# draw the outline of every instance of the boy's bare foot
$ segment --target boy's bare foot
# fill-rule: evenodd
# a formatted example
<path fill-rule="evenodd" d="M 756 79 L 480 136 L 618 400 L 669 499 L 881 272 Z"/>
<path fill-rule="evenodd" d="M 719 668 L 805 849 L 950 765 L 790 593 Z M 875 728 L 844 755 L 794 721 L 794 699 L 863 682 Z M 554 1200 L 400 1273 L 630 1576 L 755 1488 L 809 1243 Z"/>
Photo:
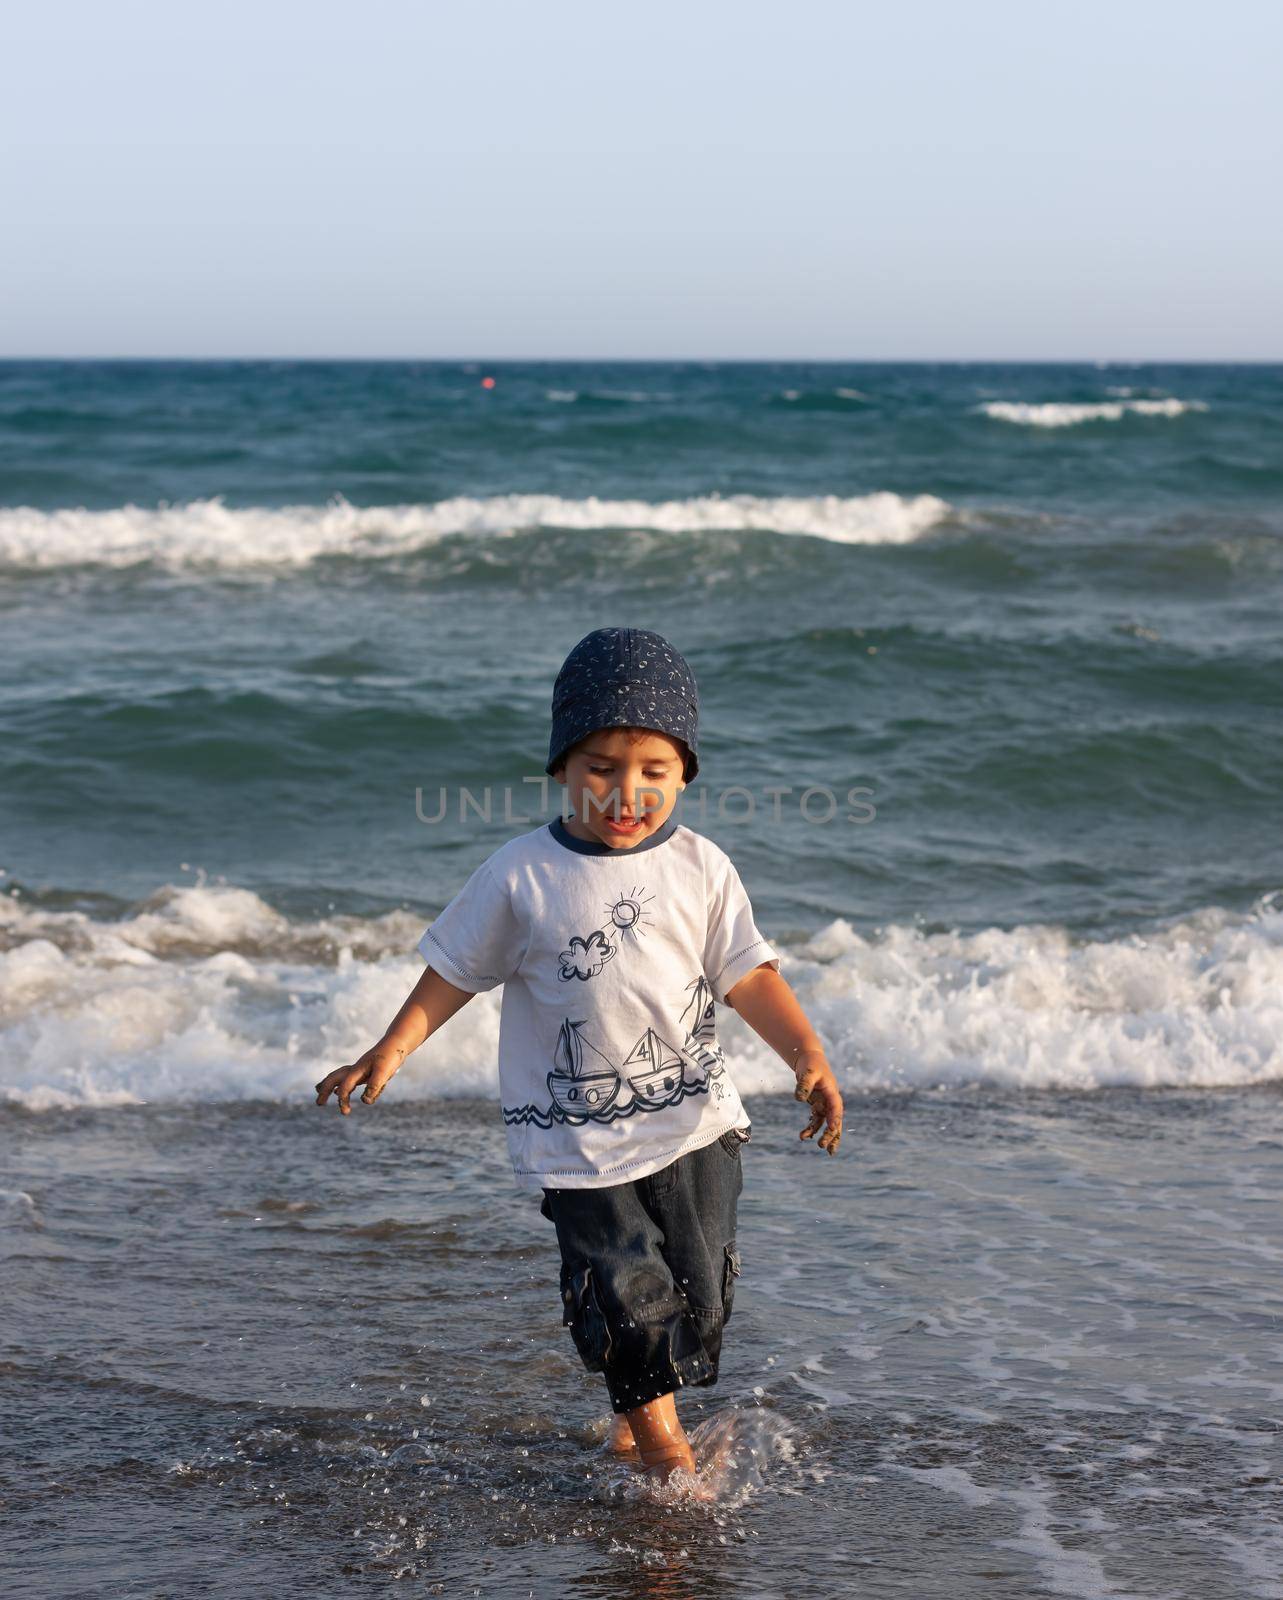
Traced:
<path fill-rule="evenodd" d="M 691 1448 L 687 1444 L 683 1449 L 659 1456 L 642 1454 L 645 1473 L 665 1485 L 670 1483 L 685 1496 L 694 1501 L 713 1501 L 716 1497 L 716 1489 L 708 1479 L 701 1476 Z"/>
<path fill-rule="evenodd" d="M 688 1443 L 677 1445 L 660 1446 L 652 1449 L 642 1448 L 640 1452 L 645 1472 L 665 1483 L 679 1469 L 694 1476 L 697 1470 L 693 1453 Z"/>
<path fill-rule="evenodd" d="M 636 1448 L 636 1442 L 626 1414 L 615 1414 L 606 1447 L 613 1453 L 627 1454 Z"/>

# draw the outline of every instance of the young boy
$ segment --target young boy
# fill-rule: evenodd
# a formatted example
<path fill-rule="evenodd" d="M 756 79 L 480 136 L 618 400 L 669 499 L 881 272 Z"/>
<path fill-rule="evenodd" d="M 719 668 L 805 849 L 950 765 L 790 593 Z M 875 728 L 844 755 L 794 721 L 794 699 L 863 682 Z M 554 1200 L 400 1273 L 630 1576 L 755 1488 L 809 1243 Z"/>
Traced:
<path fill-rule="evenodd" d="M 752 1128 L 716 1041 L 716 1002 L 731 1005 L 792 1067 L 812 1117 L 799 1136 L 837 1154 L 843 1103 L 820 1041 L 779 970 L 779 958 L 755 926 L 751 903 L 727 854 L 672 815 L 679 792 L 697 775 L 698 694 L 691 668 L 667 640 L 649 630 L 605 628 L 586 635 L 565 660 L 554 687 L 548 773 L 566 789 L 572 812 L 510 840 L 484 860 L 424 934 L 418 948 L 429 965 L 381 1041 L 353 1064 L 333 1071 L 316 1086 L 319 1106 L 333 1093 L 344 1116 L 358 1084 L 372 1105 L 407 1056 L 473 996 L 502 984 L 500 1083 L 509 1152 L 519 1186 L 542 1190 L 541 1214 L 554 1223 L 561 1253 L 563 1317 L 586 1369 L 603 1372 L 616 1418 L 612 1449 L 637 1447 L 645 1470 L 665 1480 L 677 1467 L 694 1474 L 696 1462 L 676 1414 L 675 1388 L 716 1383 L 723 1335 L 741 1265 L 736 1235 L 742 1147 Z"/>

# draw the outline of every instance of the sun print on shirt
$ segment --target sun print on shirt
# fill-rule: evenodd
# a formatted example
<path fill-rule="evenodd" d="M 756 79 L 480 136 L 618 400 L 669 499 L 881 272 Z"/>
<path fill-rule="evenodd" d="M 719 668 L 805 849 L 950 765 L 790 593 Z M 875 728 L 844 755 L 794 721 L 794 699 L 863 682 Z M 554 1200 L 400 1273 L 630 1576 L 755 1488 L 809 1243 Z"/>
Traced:
<path fill-rule="evenodd" d="M 645 924 L 651 921 L 648 904 L 655 896 L 647 894 L 641 886 L 636 886 L 626 894 L 621 894 L 609 905 L 607 918 L 602 927 L 594 930 L 585 937 L 572 935 L 568 948 L 561 951 L 559 958 L 559 979 L 568 982 L 575 979 L 586 982 L 599 974 L 625 941 L 636 942 L 645 936 Z"/>

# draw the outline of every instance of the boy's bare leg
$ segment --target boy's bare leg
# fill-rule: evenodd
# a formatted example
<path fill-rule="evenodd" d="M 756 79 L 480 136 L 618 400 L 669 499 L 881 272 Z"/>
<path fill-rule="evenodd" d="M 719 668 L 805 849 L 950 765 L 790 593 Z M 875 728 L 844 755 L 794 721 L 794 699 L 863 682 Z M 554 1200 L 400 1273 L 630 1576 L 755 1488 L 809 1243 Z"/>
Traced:
<path fill-rule="evenodd" d="M 678 1418 L 674 1393 L 670 1393 L 624 1413 L 639 1451 L 645 1471 L 665 1482 L 675 1469 L 681 1468 L 693 1474 L 696 1470 L 694 1455 Z"/>

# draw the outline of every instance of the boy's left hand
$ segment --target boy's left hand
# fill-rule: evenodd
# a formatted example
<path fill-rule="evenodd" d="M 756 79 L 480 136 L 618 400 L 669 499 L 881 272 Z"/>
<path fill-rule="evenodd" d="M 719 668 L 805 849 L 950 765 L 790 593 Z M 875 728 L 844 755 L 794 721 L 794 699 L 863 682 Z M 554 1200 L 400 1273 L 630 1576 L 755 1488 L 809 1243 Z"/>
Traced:
<path fill-rule="evenodd" d="M 794 1065 L 797 1082 L 795 1099 L 811 1104 L 812 1110 L 810 1125 L 801 1131 L 799 1137 L 804 1140 L 812 1137 L 821 1126 L 826 1128 L 816 1143 L 832 1156 L 837 1154 L 841 1134 L 843 1103 L 834 1075 L 822 1050 L 802 1051 Z"/>

